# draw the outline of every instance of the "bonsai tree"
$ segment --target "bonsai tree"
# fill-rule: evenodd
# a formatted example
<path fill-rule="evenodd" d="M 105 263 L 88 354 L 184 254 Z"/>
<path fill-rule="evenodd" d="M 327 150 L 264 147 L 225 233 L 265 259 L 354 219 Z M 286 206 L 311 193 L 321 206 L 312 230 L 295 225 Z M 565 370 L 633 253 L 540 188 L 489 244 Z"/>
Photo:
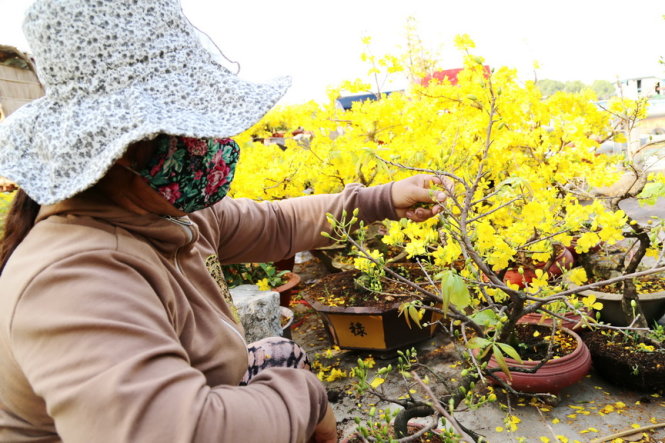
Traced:
<path fill-rule="evenodd" d="M 390 222 L 386 226 L 385 245 L 402 247 L 408 259 L 418 262 L 440 290 L 432 292 L 410 281 L 423 298 L 404 307 L 403 312 L 417 323 L 424 308 L 442 315 L 441 325 L 458 338 L 459 353 L 468 356 L 469 363 L 460 386 L 451 386 L 446 397 L 429 396 L 429 411 L 453 410 L 479 380 L 489 379 L 511 392 L 516 392 L 498 373 L 537 371 L 540 366 L 527 370 L 508 366 L 506 357 L 519 357 L 516 331 L 519 320 L 527 314 L 539 312 L 558 320 L 571 311 L 587 315 L 582 322 L 592 322 L 585 308 L 598 307 L 594 298 L 575 297 L 576 293 L 613 282 L 628 281 L 642 274 L 663 271 L 662 267 L 636 272 L 642 255 L 657 253 L 658 242 L 652 242 L 654 233 L 633 223 L 618 206 L 619 200 L 645 192 L 650 196 L 658 195 L 660 183 L 641 176 L 637 186 L 628 188 L 616 201 L 594 195 L 593 190 L 614 184 L 628 167 L 621 156 L 596 153 L 601 142 L 621 138 L 644 113 L 640 105 L 616 98 L 605 108 L 598 107 L 594 91 L 558 92 L 545 98 L 534 82 L 519 82 L 515 70 L 503 67 L 488 70 L 482 58 L 472 54 L 473 41 L 462 35 L 455 42 L 465 55 L 464 70 L 458 73 L 454 84 L 448 79 L 413 84 L 405 91 L 382 96 L 380 100 L 357 103 L 347 112 L 334 108 L 333 99 L 339 95 L 335 90 L 328 105 L 305 104 L 306 113 L 280 108 L 280 122 L 289 112 L 297 120 L 288 127 L 303 126 L 315 134 L 307 147 L 289 143 L 270 174 L 263 177 L 253 174 L 239 179 L 253 183 L 240 189 L 262 189 L 261 198 L 280 198 L 284 196 L 337 191 L 347 183 L 360 182 L 371 185 L 423 171 L 441 177 L 448 195 L 439 218 L 431 223 Z M 565 249 L 583 255 L 600 244 L 613 245 L 628 237 L 639 239 L 644 253 L 631 254 L 633 260 L 607 281 L 589 281 L 585 270 L 559 261 Z M 374 249 L 353 238 L 353 222 L 336 220 L 329 235 L 335 240 L 351 242 L 360 257 L 380 268 L 386 260 L 371 253 Z M 378 65 L 399 73 L 398 58 L 388 57 Z M 409 280 L 385 267 L 384 276 L 409 284 Z M 401 402 L 406 406 L 421 406 L 423 397 Z M 347 87 L 364 88 L 363 82 L 350 82 Z M 427 73 L 409 71 L 409 77 L 418 78 Z M 266 156 L 252 155 L 243 157 L 251 162 Z M 552 356 L 550 344 L 541 366 Z M 412 63 L 409 67 L 427 66 L 431 70 L 432 64 Z M 523 276 L 521 282 L 506 277 L 515 274 Z M 498 368 L 486 364 L 491 357 L 497 361 Z M 557 321 L 548 337 L 556 337 Z M 266 149 L 249 142 L 248 149 Z M 249 162 L 244 170 L 254 171 Z M 632 308 L 640 303 L 633 298 Z"/>
<path fill-rule="evenodd" d="M 513 71 L 501 67 L 488 75 L 480 58 L 467 54 L 466 65 L 454 86 L 446 82 L 414 88 L 407 100 L 431 111 L 424 126 L 438 135 L 439 157 L 428 165 L 411 161 L 412 152 L 389 153 L 382 146 L 374 150 L 375 158 L 397 171 L 426 172 L 440 177 L 448 194 L 437 224 L 417 224 L 405 221 L 387 223 L 386 244 L 403 247 L 409 258 L 416 260 L 442 290 L 433 293 L 411 282 L 422 294 L 422 299 L 404 307 L 404 312 L 417 322 L 425 309 L 435 311 L 446 320 L 441 323 L 462 340 L 461 353 L 468 355 L 471 366 L 462 385 L 466 393 L 478 378 L 491 380 L 510 392 L 518 394 L 498 373 L 535 372 L 551 358 L 557 323 L 553 322 L 546 354 L 540 364 L 530 369 L 511 367 L 505 358 L 520 360 L 516 330 L 520 318 L 536 311 L 561 320 L 565 312 L 574 311 L 586 317 L 582 321 L 593 322 L 585 308 L 597 307 L 594 299 L 573 296 L 581 291 L 623 280 L 626 306 L 643 321 L 632 324 L 637 331 L 645 327 L 632 279 L 646 273 L 663 272 L 664 266 L 638 272 L 637 266 L 651 246 L 649 229 L 632 221 L 618 205 L 620 200 L 637 195 L 643 190 L 646 180 L 611 199 L 592 198 L 594 188 L 617 181 L 626 166 L 616 157 L 595 154 L 600 142 L 620 134 L 621 127 L 612 116 L 627 102 L 616 99 L 607 111 L 595 105 L 592 91 L 574 94 L 558 93 L 544 100 L 533 84 L 519 85 Z M 564 250 L 586 253 L 601 242 L 608 246 L 634 236 L 640 245 L 620 273 L 607 280 L 587 282 L 586 270 L 557 263 Z M 353 237 L 349 222 L 333 220 L 333 238 L 351 242 L 360 256 L 380 268 L 384 261 Z M 447 408 L 466 398 L 453 389 L 440 406 Z M 388 277 L 408 283 L 406 279 L 386 266 L 383 272 Z M 642 114 L 637 103 L 628 122 L 633 124 Z M 513 269 L 524 278 L 518 283 L 506 275 Z M 422 407 L 422 401 L 400 402 L 406 406 Z M 393 138 L 393 142 L 418 129 L 413 128 Z M 494 366 L 486 364 L 491 357 L 498 363 Z M 552 396 L 546 392 L 528 395 Z M 436 414 L 433 404 L 427 411 Z"/>

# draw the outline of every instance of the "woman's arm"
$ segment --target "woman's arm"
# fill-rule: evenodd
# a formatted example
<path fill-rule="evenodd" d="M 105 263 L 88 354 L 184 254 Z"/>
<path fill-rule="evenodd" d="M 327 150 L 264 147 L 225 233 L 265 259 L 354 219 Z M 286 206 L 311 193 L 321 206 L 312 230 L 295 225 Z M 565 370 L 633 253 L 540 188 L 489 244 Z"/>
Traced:
<path fill-rule="evenodd" d="M 270 202 L 257 202 L 247 199 L 225 199 L 211 209 L 212 215 L 206 211 L 192 215 L 203 234 L 219 240 L 219 259 L 223 263 L 262 262 L 274 261 L 292 256 L 297 252 L 327 245 L 330 241 L 321 235 L 321 231 L 330 232 L 330 226 L 326 217 L 327 212 L 340 219 L 344 210 L 350 216 L 357 207 L 359 219 L 366 222 L 407 217 L 420 222 L 439 212 L 439 207 L 414 209 L 414 205 L 421 202 L 431 203 L 435 199 L 444 199 L 440 191 L 433 197 L 428 188 L 432 182 L 440 184 L 440 179 L 425 175 L 417 175 L 400 181 L 366 188 L 358 184 L 348 185 L 341 193 L 308 196 Z"/>

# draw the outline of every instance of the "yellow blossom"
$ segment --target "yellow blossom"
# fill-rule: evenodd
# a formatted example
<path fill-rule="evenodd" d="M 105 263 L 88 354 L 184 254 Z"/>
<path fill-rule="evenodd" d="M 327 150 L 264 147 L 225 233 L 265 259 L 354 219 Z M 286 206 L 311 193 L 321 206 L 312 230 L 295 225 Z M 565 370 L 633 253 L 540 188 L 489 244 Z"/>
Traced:
<path fill-rule="evenodd" d="M 324 379 L 328 382 L 332 382 L 338 379 L 347 377 L 347 375 L 346 371 L 343 371 L 337 368 L 333 368 L 330 372 L 330 374 Z"/>
<path fill-rule="evenodd" d="M 568 279 L 574 284 L 580 286 L 584 284 L 588 279 L 586 272 L 582 266 L 571 269 L 567 274 Z"/>
<path fill-rule="evenodd" d="M 271 289 L 271 287 L 268 278 L 264 278 L 256 282 L 256 286 L 257 285 L 259 290 L 263 291 L 267 291 Z"/>

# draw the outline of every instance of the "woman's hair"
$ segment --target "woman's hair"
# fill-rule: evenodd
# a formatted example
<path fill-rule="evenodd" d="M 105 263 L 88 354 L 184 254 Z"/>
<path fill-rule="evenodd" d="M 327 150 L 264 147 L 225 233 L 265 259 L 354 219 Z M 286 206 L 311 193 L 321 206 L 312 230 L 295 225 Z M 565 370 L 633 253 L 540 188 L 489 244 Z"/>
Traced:
<path fill-rule="evenodd" d="M 18 245 L 21 243 L 33 226 L 39 210 L 41 206 L 29 197 L 22 189 L 18 189 L 5 220 L 4 235 L 0 244 L 0 273 L 1 275 L 9 258 Z"/>

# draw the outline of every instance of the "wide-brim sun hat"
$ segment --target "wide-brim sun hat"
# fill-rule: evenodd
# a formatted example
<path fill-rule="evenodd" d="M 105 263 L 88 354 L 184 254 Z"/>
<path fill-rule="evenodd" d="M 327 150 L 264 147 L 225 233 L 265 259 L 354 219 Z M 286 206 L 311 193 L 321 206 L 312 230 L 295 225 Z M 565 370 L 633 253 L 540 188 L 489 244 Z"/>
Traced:
<path fill-rule="evenodd" d="M 264 84 L 245 81 L 229 71 L 203 45 L 196 29 L 185 17 L 178 0 L 38 0 L 27 10 L 23 30 L 36 62 L 38 75 L 45 87 L 45 96 L 21 107 L 0 124 L 0 174 L 14 181 L 39 204 L 52 204 L 70 197 L 90 187 L 99 180 L 132 143 L 163 133 L 191 137 L 229 138 L 254 125 L 284 94 L 290 85 L 290 78 L 283 77 Z"/>

